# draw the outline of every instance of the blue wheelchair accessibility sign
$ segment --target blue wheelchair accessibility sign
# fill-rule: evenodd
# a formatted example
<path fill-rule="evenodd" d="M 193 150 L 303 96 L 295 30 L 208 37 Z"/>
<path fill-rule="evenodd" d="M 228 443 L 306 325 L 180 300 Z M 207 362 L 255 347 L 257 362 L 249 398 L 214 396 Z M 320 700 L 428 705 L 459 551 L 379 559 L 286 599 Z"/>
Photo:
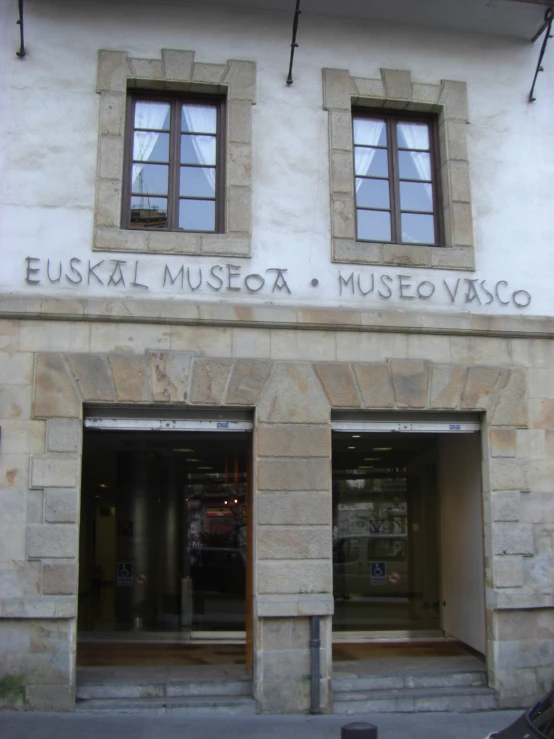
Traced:
<path fill-rule="evenodd" d="M 377 585 L 386 584 L 387 580 L 387 566 L 386 562 L 370 562 L 370 583 L 373 585 Z"/>
<path fill-rule="evenodd" d="M 117 562 L 117 587 L 128 587 L 133 585 L 133 564 L 128 562 Z"/>

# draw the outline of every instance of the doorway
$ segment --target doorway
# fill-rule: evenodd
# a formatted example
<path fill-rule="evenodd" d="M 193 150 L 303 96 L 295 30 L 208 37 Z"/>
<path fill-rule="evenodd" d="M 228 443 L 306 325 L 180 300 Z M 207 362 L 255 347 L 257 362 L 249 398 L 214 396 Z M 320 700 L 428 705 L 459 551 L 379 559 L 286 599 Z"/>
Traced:
<path fill-rule="evenodd" d="M 84 432 L 81 503 L 79 599 L 78 622 L 78 663 L 87 665 L 112 664 L 221 664 L 227 654 L 230 662 L 248 664 L 245 645 L 250 619 L 250 568 L 251 424 L 245 423 L 239 431 L 225 421 L 192 424 L 197 430 L 179 429 L 179 423 L 99 423 L 94 418 Z"/>
<path fill-rule="evenodd" d="M 485 651 L 484 573 L 480 436 L 478 418 L 462 423 L 446 419 L 431 424 L 427 418 L 419 424 L 412 418 L 403 424 L 384 417 L 368 423 L 336 421 L 333 425 L 333 564 L 335 611 L 333 623 L 335 641 L 348 642 L 454 638 L 482 655 Z"/>

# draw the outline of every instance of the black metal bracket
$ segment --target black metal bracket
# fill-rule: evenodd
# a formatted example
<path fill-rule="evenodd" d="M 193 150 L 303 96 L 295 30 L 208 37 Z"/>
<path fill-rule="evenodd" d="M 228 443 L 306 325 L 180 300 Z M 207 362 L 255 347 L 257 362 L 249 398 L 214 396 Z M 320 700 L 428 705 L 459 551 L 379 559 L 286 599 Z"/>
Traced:
<path fill-rule="evenodd" d="M 551 6 L 546 10 L 545 15 L 543 28 L 533 40 L 537 39 L 544 30 L 545 33 L 539 56 L 538 62 L 529 96 L 529 102 L 531 103 L 535 101 L 534 91 L 539 72 L 545 71 L 542 65 L 542 61 L 548 44 L 549 39 L 553 38 L 551 31 L 554 17 L 554 12 Z"/>
<path fill-rule="evenodd" d="M 24 43 L 24 0 L 18 0 L 19 16 L 17 23 L 20 28 L 20 48 L 16 55 L 21 59 L 25 57 L 26 53 Z"/>
<path fill-rule="evenodd" d="M 300 6 L 300 0 L 297 0 L 296 5 L 295 13 L 293 23 L 293 28 L 291 48 L 290 60 L 288 76 L 286 81 L 287 85 L 293 84 L 292 72 L 293 66 L 295 48 L 297 48 L 296 38 L 298 27 L 299 17 L 301 13 Z"/>

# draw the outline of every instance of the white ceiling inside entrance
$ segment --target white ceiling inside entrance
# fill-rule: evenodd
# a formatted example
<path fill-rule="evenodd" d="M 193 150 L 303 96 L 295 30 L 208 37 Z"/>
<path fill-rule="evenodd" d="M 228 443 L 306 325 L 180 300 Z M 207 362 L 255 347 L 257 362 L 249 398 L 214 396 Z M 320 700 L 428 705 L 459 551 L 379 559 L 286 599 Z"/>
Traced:
<path fill-rule="evenodd" d="M 308 22 L 309 15 L 323 15 L 399 24 L 416 25 L 462 31 L 498 34 L 531 40 L 543 24 L 545 11 L 549 3 L 535 2 L 531 0 L 339 0 L 301 0 L 302 23 Z M 291 12 L 291 21 L 296 4 L 295 0 L 203 0 L 203 4 L 207 4 L 247 9 Z M 190 0 L 171 0 L 178 3 Z"/>

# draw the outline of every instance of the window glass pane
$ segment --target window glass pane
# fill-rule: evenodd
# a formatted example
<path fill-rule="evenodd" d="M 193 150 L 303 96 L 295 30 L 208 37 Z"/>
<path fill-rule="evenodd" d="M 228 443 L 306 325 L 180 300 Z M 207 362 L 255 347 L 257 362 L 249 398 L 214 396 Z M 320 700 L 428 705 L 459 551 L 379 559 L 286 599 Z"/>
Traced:
<path fill-rule="evenodd" d="M 141 161 L 158 161 L 165 162 L 169 161 L 169 134 L 150 132 L 138 131 L 134 133 L 133 150 L 133 159 Z"/>
<path fill-rule="evenodd" d="M 216 134 L 217 118 L 217 107 L 204 105 L 192 104 L 182 105 L 182 126 L 181 130 L 184 132 L 210 133 Z"/>
<path fill-rule="evenodd" d="M 357 210 L 357 238 L 361 240 L 386 241 L 391 241 L 391 224 L 390 213 L 385 211 Z"/>
<path fill-rule="evenodd" d="M 180 196 L 206 197 L 215 198 L 215 169 L 211 168 L 181 166 L 180 169 Z"/>
<path fill-rule="evenodd" d="M 399 161 L 399 170 L 400 178 L 423 180 L 431 181 L 431 161 L 429 153 L 412 151 L 398 151 Z"/>
<path fill-rule="evenodd" d="M 398 146 L 402 148 L 421 150 L 429 150 L 429 126 L 425 123 L 397 123 L 397 130 Z"/>
<path fill-rule="evenodd" d="M 361 147 L 355 147 L 355 173 L 359 175 L 388 176 L 388 164 L 387 151 L 382 149 L 378 149 Z"/>
<path fill-rule="evenodd" d="M 181 199 L 179 203 L 179 228 L 191 231 L 215 231 L 215 201 L 193 200 L 187 200 Z"/>
<path fill-rule="evenodd" d="M 416 243 L 435 244 L 434 219 L 432 215 L 427 215 L 403 213 L 401 216 L 402 242 L 407 243 Z"/>
<path fill-rule="evenodd" d="M 382 559 L 385 560 L 403 560 L 407 559 L 407 544 L 406 540 L 395 538 L 384 538 L 380 539 L 369 539 L 369 558 L 376 560 Z"/>
<path fill-rule="evenodd" d="M 402 211 L 409 210 L 433 212 L 432 197 L 432 184 L 426 184 L 400 181 L 400 205 Z"/>
<path fill-rule="evenodd" d="M 343 564 L 357 562 L 360 557 L 360 540 L 357 538 L 344 538 L 337 541 L 333 548 L 333 560 L 334 564 Z"/>
<path fill-rule="evenodd" d="M 383 208 L 387 209 L 390 207 L 389 188 L 389 180 L 371 179 L 366 179 L 356 178 L 356 203 L 358 207 L 364 207 Z"/>
<path fill-rule="evenodd" d="M 216 136 L 202 136 L 186 134 L 181 136 L 181 163 L 188 164 L 193 164 L 216 165 Z"/>
<path fill-rule="evenodd" d="M 168 193 L 168 165 L 148 164 L 132 164 L 132 178 L 131 189 L 132 193 L 144 195 L 154 194 L 157 195 L 164 195 Z"/>
<path fill-rule="evenodd" d="M 354 143 L 372 146 L 387 146 L 386 126 L 385 121 L 377 119 L 354 118 L 353 123 L 353 131 Z"/>
<path fill-rule="evenodd" d="M 134 127 L 158 130 L 170 130 L 170 107 L 169 103 L 159 102 L 147 102 L 137 101 L 135 105 L 135 118 Z"/>
<path fill-rule="evenodd" d="M 146 196 L 132 196 L 131 202 L 130 224 L 132 228 L 163 228 L 167 227 L 167 199 L 163 198 L 157 198 Z"/>

